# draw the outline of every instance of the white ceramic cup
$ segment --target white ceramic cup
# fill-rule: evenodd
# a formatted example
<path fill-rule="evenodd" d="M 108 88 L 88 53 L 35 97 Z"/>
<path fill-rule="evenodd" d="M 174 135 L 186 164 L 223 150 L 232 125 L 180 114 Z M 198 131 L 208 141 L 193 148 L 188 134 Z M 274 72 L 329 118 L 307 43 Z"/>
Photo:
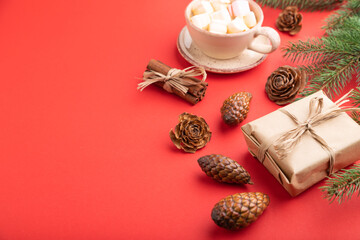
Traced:
<path fill-rule="evenodd" d="M 192 5 L 199 0 L 193 0 L 187 7 L 185 11 L 185 17 L 187 25 L 187 28 L 193 41 L 200 50 L 205 54 L 213 58 L 220 59 L 227 59 L 239 56 L 246 48 L 264 54 L 270 53 L 276 50 L 280 44 L 280 36 L 275 29 L 268 27 L 262 27 L 264 16 L 262 9 L 258 4 L 251 0 L 249 0 L 250 9 L 254 12 L 258 23 L 252 28 L 244 32 L 228 34 L 213 33 L 197 27 L 190 21 Z M 264 35 L 270 40 L 271 44 L 255 44 L 254 39 L 259 35 Z"/>

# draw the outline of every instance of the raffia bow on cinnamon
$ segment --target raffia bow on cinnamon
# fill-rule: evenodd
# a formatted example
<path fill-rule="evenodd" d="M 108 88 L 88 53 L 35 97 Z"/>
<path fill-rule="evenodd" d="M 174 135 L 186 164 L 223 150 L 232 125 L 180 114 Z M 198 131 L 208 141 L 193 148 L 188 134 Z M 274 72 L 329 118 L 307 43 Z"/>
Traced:
<path fill-rule="evenodd" d="M 303 135 L 307 132 L 313 137 L 329 155 L 329 165 L 328 174 L 330 175 L 333 171 L 334 166 L 335 162 L 335 154 L 333 150 L 326 142 L 326 141 L 315 132 L 314 128 L 322 123 L 334 118 L 335 118 L 344 112 L 353 111 L 360 111 L 360 108 L 351 108 L 341 106 L 345 103 L 348 102 L 347 97 L 351 94 L 352 90 L 334 103 L 336 104 L 328 109 L 323 109 L 323 98 L 316 97 L 312 99 L 309 104 L 309 113 L 307 118 L 304 122 L 300 122 L 297 117 L 292 114 L 284 109 L 280 109 L 280 111 L 289 117 L 297 126 L 291 130 L 286 132 L 279 137 L 278 136 L 274 139 L 270 139 L 261 145 L 259 151 L 259 157 L 260 161 L 264 161 L 266 151 L 273 145 L 276 153 L 281 161 L 294 149 L 294 148 L 300 140 Z"/>
<path fill-rule="evenodd" d="M 168 92 L 176 95 L 193 104 L 195 104 L 204 98 L 208 83 L 204 82 L 207 76 L 206 71 L 202 68 L 193 66 L 186 68 L 182 70 L 170 67 L 159 61 L 151 59 L 147 65 L 147 69 L 142 76 L 144 81 L 138 84 L 138 89 L 141 91 L 151 84 L 161 87 Z M 202 80 L 195 78 L 195 76 L 203 76 Z"/>

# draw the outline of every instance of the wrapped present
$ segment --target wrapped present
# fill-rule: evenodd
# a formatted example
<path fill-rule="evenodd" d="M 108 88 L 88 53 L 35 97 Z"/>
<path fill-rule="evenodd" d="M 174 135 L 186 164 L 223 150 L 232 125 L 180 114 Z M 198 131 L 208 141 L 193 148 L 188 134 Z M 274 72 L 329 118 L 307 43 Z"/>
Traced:
<path fill-rule="evenodd" d="M 332 173 L 349 165 L 360 159 L 360 127 L 345 111 L 358 111 L 358 108 L 347 108 L 342 105 L 349 101 L 346 99 L 350 92 L 334 103 L 321 91 L 320 91 L 251 122 L 243 126 L 242 128 L 250 153 L 262 163 L 268 170 L 283 186 L 292 196 L 296 196 L 313 185 Z"/>

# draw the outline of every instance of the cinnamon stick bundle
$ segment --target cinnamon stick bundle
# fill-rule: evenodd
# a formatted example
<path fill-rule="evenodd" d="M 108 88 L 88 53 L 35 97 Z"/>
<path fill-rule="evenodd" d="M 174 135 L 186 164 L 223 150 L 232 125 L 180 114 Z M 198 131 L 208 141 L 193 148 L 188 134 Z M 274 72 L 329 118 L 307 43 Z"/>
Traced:
<path fill-rule="evenodd" d="M 181 92 L 181 91 L 176 88 L 172 87 L 170 92 L 187 101 L 194 105 L 204 98 L 208 83 L 205 82 L 196 78 L 187 76 L 184 76 L 182 80 L 182 81 L 186 82 L 195 83 L 195 84 L 186 85 L 187 89 L 186 93 Z M 160 61 L 153 59 L 151 59 L 148 64 L 147 67 L 147 71 L 145 71 L 144 76 L 148 71 L 152 71 L 160 73 L 166 76 L 167 76 L 169 72 L 169 71 L 173 69 L 169 66 L 165 64 Z M 166 81 L 157 81 L 153 83 L 153 84 L 166 90 L 164 86 Z"/>

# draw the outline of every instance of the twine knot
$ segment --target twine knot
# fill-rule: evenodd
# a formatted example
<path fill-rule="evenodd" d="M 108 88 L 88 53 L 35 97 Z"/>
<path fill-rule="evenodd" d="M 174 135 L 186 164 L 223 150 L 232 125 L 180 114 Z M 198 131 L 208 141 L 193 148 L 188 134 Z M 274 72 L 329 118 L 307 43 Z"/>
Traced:
<path fill-rule="evenodd" d="M 145 81 L 138 84 L 138 89 L 141 91 L 150 85 L 156 82 L 164 82 L 163 88 L 167 91 L 172 93 L 174 88 L 179 91 L 184 95 L 188 92 L 190 86 L 199 85 L 206 80 L 207 75 L 205 69 L 200 67 L 192 66 L 182 70 L 174 68 L 170 69 L 166 75 L 160 73 L 153 70 L 147 70 L 144 72 L 143 79 Z M 193 77 L 203 75 L 203 77 L 201 81 Z"/>
<path fill-rule="evenodd" d="M 304 122 L 305 129 L 308 130 L 312 129 L 312 126 L 310 122 L 306 122 L 305 124 Z"/>
<path fill-rule="evenodd" d="M 164 79 L 164 83 L 165 82 L 175 77 L 183 77 L 183 71 L 179 69 L 173 68 L 172 69 L 171 68 Z"/>
<path fill-rule="evenodd" d="M 328 153 L 329 157 L 329 165 L 328 174 L 334 173 L 333 172 L 335 161 L 335 153 L 333 149 L 328 145 L 326 141 L 315 132 L 314 127 L 315 127 L 324 122 L 334 118 L 340 115 L 341 113 L 349 111 L 359 111 L 360 108 L 340 107 L 345 103 L 349 101 L 347 98 L 351 94 L 352 90 L 335 102 L 335 105 L 325 110 L 323 104 L 323 98 L 317 97 L 311 99 L 309 105 L 309 113 L 307 118 L 304 122 L 300 122 L 296 116 L 284 109 L 280 109 L 280 111 L 289 117 L 296 125 L 296 127 L 284 133 L 279 137 L 274 140 L 276 141 L 269 140 L 260 145 L 259 152 L 258 156 L 260 161 L 264 161 L 267 150 L 273 145 L 276 153 L 280 160 L 284 159 L 294 148 L 300 140 L 305 133 L 309 133 L 312 138 L 319 143 L 324 150 Z"/>

